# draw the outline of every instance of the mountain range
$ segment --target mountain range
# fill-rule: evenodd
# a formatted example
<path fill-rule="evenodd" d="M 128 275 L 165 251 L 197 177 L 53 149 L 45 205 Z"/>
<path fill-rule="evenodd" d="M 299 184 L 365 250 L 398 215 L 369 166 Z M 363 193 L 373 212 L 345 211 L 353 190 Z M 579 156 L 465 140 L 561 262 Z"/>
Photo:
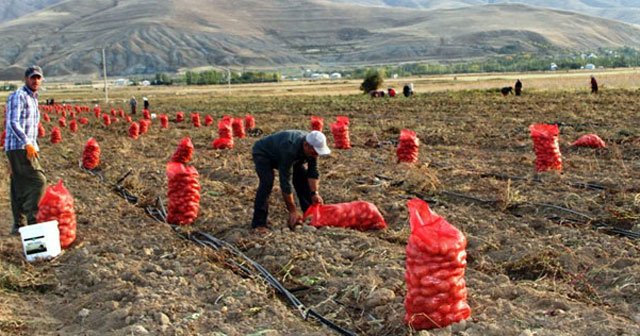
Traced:
<path fill-rule="evenodd" d="M 219 0 L 106 0 L 26 1 L 8 0 L 13 6 L 1 5 L 2 18 L 11 18 L 7 8 L 14 10 L 14 19 L 3 19 L 0 28 L 0 79 L 18 79 L 27 64 L 41 64 L 49 76 L 63 76 L 75 74 L 98 74 L 101 67 L 101 50 L 105 51 L 108 74 L 117 75 L 152 74 L 208 66 L 270 68 L 301 66 L 333 67 L 405 62 L 466 60 L 517 52 L 548 53 L 593 50 L 604 47 L 640 46 L 640 26 L 620 21 L 623 11 L 618 11 L 618 20 L 541 7 L 552 1 L 528 1 L 541 6 L 532 6 L 515 3 L 495 4 L 509 1 L 467 1 L 411 0 L 404 1 L 277 0 L 264 1 L 250 0 L 223 1 Z M 639 9 L 631 6 L 631 1 L 573 1 L 563 3 L 583 6 L 585 11 L 598 9 L 598 4 L 609 3 L 623 7 L 628 2 L 629 12 Z"/>

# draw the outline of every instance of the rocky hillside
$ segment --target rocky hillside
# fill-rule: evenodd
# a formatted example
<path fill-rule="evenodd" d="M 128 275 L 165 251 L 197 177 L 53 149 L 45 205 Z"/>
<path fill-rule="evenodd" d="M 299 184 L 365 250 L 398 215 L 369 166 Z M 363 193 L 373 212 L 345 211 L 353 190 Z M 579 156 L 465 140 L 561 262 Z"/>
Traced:
<path fill-rule="evenodd" d="M 35 13 L 0 25 L 0 79 L 18 79 L 26 65 L 36 63 L 42 65 L 48 75 L 97 74 L 101 66 L 101 49 L 105 48 L 108 74 L 119 75 L 177 71 L 186 68 L 215 65 L 235 67 L 271 67 L 316 64 L 328 66 L 343 65 L 362 65 L 408 61 L 465 59 L 490 56 L 514 51 L 545 52 L 571 49 L 586 50 L 601 47 L 640 46 L 640 29 L 628 24 L 571 13 L 518 5 L 496 5 L 433 10 L 420 10 L 401 8 L 366 7 L 309 0 L 298 1 L 280 0 L 267 2 L 250 0 L 232 2 L 193 0 L 175 0 L 160 2 L 148 0 L 97 0 L 89 4 L 79 0 L 68 0 Z"/>
<path fill-rule="evenodd" d="M 454 1 L 444 0 L 336 0 L 331 0 L 331 2 L 357 4 L 367 6 L 401 7 L 427 9 L 454 8 L 492 4 L 512 4 L 517 3 L 524 4 L 535 7 L 569 11 L 587 15 L 622 21 L 629 23 L 640 24 L 640 2 L 631 0 L 567 0 L 563 1 L 543 0 L 529 0 L 525 1 L 503 0 L 456 0 Z"/>

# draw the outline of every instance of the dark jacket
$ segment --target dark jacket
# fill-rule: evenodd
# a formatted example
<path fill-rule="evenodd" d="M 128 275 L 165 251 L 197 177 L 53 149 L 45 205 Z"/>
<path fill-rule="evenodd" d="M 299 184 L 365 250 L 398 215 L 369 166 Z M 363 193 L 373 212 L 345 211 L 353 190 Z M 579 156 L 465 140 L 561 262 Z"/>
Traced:
<path fill-rule="evenodd" d="M 319 175 L 316 158 L 310 158 L 305 156 L 303 146 L 306 136 L 309 132 L 296 130 L 285 130 L 265 137 L 254 144 L 252 152 L 254 160 L 268 160 L 274 169 L 278 169 L 279 173 L 280 186 L 283 193 L 293 193 L 292 179 L 293 165 L 307 163 L 307 178 L 317 179 Z"/>

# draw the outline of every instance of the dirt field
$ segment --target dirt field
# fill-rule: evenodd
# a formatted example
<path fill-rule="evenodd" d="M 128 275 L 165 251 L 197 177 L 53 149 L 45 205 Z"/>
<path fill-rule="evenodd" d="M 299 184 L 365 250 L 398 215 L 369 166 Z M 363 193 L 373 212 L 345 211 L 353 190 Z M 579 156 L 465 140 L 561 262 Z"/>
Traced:
<path fill-rule="evenodd" d="M 53 262 L 25 263 L 19 237 L 7 235 L 11 222 L 7 163 L 0 165 L 0 214 L 5 220 L 0 229 L 0 335 L 331 335 L 335 333 L 311 319 L 306 321 L 262 280 L 245 276 L 233 263 L 230 255 L 196 245 L 145 214 L 143 207 L 161 196 L 166 201 L 165 165 L 182 137 L 190 135 L 196 148 L 193 164 L 199 172 L 202 191 L 200 214 L 194 226 L 181 231 L 205 231 L 232 244 L 267 269 L 306 305 L 340 326 L 361 335 L 640 335 L 640 248 L 637 241 L 611 233 L 606 227 L 640 233 L 640 138 L 638 72 L 602 76 L 603 91 L 597 97 L 587 94 L 588 76 L 562 79 L 574 83 L 557 92 L 558 78 L 524 80 L 525 95 L 501 97 L 495 88 L 512 84 L 512 77 L 454 81 L 468 83 L 439 93 L 436 79 L 424 79 L 414 98 L 374 99 L 355 94 L 357 88 L 335 89 L 340 95 L 322 95 L 335 87 L 318 84 L 289 88 L 278 86 L 253 86 L 257 91 L 227 97 L 224 87 L 186 91 L 179 88 L 129 89 L 111 91 L 115 108 L 131 95 L 150 97 L 152 113 L 186 112 L 187 121 L 161 131 L 156 119 L 148 133 L 133 141 L 127 137 L 127 124 L 120 122 L 105 128 L 88 112 L 89 123 L 74 134 L 63 128 L 63 142 L 53 146 L 46 137 L 41 142 L 41 157 L 50 185 L 61 179 L 74 196 L 78 227 L 78 240 Z M 236 139 L 234 150 L 212 150 L 216 127 L 193 128 L 187 120 L 193 110 L 212 117 L 255 115 L 257 126 L 267 134 L 284 129 L 308 129 L 311 114 L 325 117 L 325 131 L 338 114 L 351 117 L 351 150 L 334 150 L 330 157 L 320 159 L 321 193 L 328 204 L 364 199 L 378 205 L 389 226 L 386 230 L 371 232 L 305 227 L 292 232 L 285 225 L 287 217 L 276 186 L 271 198 L 273 231 L 265 237 L 253 234 L 249 226 L 257 180 L 249 151 L 257 138 Z M 406 202 L 415 196 L 428 200 L 432 208 L 467 235 L 468 264 L 466 274 L 472 317 L 467 321 L 439 330 L 416 332 L 404 326 L 404 258 L 409 229 Z M 535 174 L 529 124 L 560 122 L 564 172 Z M 416 131 L 421 141 L 419 164 L 396 164 L 394 143 L 403 127 Z M 87 138 L 96 137 L 102 149 L 101 164 L 106 184 L 77 167 Z M 102 94 L 99 90 L 51 89 L 41 96 L 89 104 Z M 609 147 L 597 150 L 569 147 L 580 135 L 598 133 Z M 122 185 L 141 199 L 136 205 L 128 203 L 109 186 L 130 170 Z M 46 124 L 47 134 L 56 121 Z M 283 90 L 291 94 L 273 96 Z"/>

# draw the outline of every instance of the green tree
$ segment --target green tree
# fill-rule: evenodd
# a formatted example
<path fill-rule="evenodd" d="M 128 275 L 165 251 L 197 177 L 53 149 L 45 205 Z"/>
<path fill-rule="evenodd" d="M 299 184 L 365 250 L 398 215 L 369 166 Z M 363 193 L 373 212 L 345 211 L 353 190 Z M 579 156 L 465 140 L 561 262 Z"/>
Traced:
<path fill-rule="evenodd" d="M 194 85 L 198 84 L 199 78 L 199 74 L 195 72 L 191 71 L 187 71 L 185 74 L 185 81 L 187 85 Z"/>
<path fill-rule="evenodd" d="M 361 85 L 360 88 L 365 94 L 373 90 L 377 90 L 378 88 L 382 86 L 384 74 L 384 70 L 374 69 L 368 70 L 364 80 Z"/>

